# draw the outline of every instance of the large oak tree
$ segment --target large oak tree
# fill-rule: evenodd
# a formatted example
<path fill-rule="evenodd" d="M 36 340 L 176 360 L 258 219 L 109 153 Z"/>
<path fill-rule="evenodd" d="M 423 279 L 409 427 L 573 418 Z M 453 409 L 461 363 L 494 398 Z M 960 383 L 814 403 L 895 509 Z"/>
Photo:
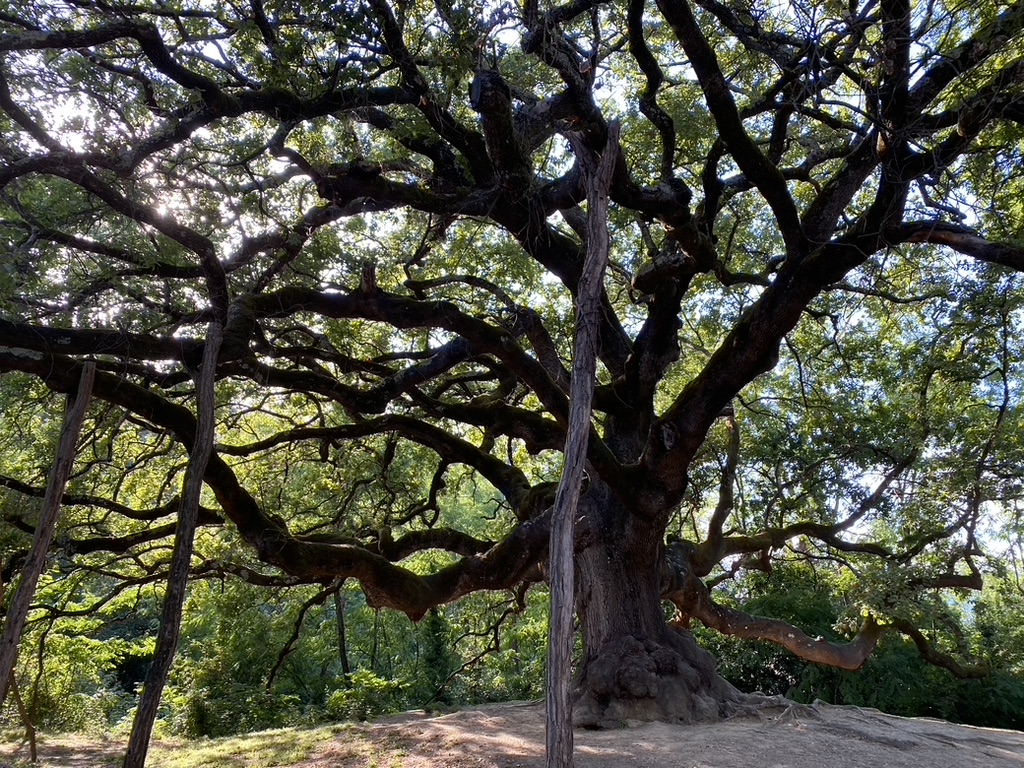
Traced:
<path fill-rule="evenodd" d="M 1020 467 L 1019 408 L 1024 134 L 1024 10 L 1019 3 L 891 0 L 785 4 L 679 0 L 608 2 L 193 0 L 0 2 L 0 362 L 7 523 L 30 531 L 33 511 L 10 500 L 40 493 L 35 448 L 22 442 L 37 410 L 76 387 L 84 360 L 98 364 L 89 434 L 66 504 L 77 513 L 58 538 L 65 569 L 103 554 L 105 579 L 144 580 L 164 568 L 181 469 L 197 435 L 194 384 L 209 323 L 224 327 L 217 367 L 218 422 L 199 525 L 233 531 L 257 558 L 199 547 L 194 569 L 290 583 L 358 579 L 370 603 L 417 617 L 465 594 L 544 581 L 553 492 L 568 423 L 574 297 L 582 276 L 587 234 L 585 175 L 571 147 L 602 152 L 615 119 L 622 135 L 610 190 L 611 264 L 600 295 L 598 368 L 585 484 L 575 520 L 576 605 L 583 641 L 576 705 L 578 722 L 599 725 L 627 718 L 718 718 L 738 698 L 685 628 L 692 620 L 740 636 L 770 639 L 809 659 L 855 669 L 887 629 L 908 634 L 930 659 L 964 675 L 976 672 L 926 619 L 952 603 L 940 591 L 980 589 L 995 510 L 1016 503 Z M 786 556 L 839 572 L 851 583 L 851 643 L 834 645 L 777 620 L 748 616 L 716 599 L 716 586 Z M 19 559 L 12 545 L 3 562 L 8 579 Z M 481 520 L 465 516 L 467 496 Z"/>

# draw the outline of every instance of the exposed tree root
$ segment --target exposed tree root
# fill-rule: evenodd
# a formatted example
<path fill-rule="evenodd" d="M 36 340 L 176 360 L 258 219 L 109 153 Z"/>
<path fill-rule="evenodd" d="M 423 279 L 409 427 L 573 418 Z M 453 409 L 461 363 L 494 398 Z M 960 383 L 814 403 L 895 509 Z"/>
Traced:
<path fill-rule="evenodd" d="M 732 704 L 730 710 L 724 719 L 734 719 L 750 717 L 755 717 L 763 721 L 779 723 L 784 722 L 793 722 L 801 718 L 821 720 L 820 709 L 820 700 L 807 704 L 792 701 L 780 695 L 770 696 L 756 692 L 751 694 L 742 694 L 738 700 Z"/>

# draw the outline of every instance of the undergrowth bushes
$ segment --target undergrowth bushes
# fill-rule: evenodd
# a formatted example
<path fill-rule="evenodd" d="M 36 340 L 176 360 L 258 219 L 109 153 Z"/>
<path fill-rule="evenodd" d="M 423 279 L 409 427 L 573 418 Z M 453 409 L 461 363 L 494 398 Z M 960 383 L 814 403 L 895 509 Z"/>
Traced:
<path fill-rule="evenodd" d="M 175 667 L 165 693 L 159 730 L 194 737 L 228 735 L 262 729 L 343 720 L 357 720 L 411 708 L 435 709 L 481 702 L 534 699 L 544 696 L 547 594 L 536 588 L 525 607 L 480 595 L 434 611 L 416 625 L 400 614 L 370 609 L 358 591 L 347 591 L 343 601 L 345 632 L 342 644 L 334 601 L 326 600 L 298 616 L 309 589 L 265 601 L 261 591 L 251 585 L 195 585 Z M 876 651 L 859 672 L 845 672 L 808 663 L 769 643 L 735 640 L 697 626 L 697 639 L 720 659 L 719 671 L 742 690 L 785 695 L 797 701 L 869 706 L 900 715 L 937 717 L 975 725 L 1024 729 L 1024 631 L 1024 599 L 1010 591 L 996 589 L 971 606 L 973 655 L 990 663 L 993 673 L 983 680 L 959 680 L 923 661 L 911 642 L 896 633 L 886 633 Z M 51 731 L 125 731 L 130 726 L 138 687 L 152 651 L 155 601 L 137 607 L 130 620 L 118 616 L 53 624 L 43 636 L 30 634 L 19 677 L 25 699 L 40 729 Z M 854 628 L 838 595 L 795 574 L 786 581 L 787 590 L 758 591 L 755 584 L 733 604 L 751 612 L 787 620 L 811 633 L 842 642 Z M 18 717 L 10 700 L 3 712 L 0 727 L 17 727 Z M 31 644 L 42 638 L 47 644 L 42 668 Z"/>

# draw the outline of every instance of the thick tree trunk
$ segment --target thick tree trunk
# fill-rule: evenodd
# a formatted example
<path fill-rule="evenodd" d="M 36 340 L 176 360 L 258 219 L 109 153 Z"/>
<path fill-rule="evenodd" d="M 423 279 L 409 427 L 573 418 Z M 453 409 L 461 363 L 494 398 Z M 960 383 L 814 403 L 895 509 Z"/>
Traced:
<path fill-rule="evenodd" d="M 698 646 L 691 633 L 667 625 L 660 595 L 661 589 L 663 545 L 661 529 L 613 507 L 601 511 L 600 534 L 577 557 L 577 606 L 584 638 L 584 653 L 576 693 L 574 723 L 579 727 L 618 727 L 630 720 L 692 723 L 717 719 L 728 713 L 742 695 L 716 672 L 716 662 L 712 655 Z"/>

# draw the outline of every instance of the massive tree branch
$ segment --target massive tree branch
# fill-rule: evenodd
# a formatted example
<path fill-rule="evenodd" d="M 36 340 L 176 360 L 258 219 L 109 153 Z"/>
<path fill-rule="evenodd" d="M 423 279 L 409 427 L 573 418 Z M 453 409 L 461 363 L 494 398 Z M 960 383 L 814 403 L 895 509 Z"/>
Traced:
<path fill-rule="evenodd" d="M 510 588 L 521 582 L 546 555 L 550 517 L 547 512 L 521 523 L 503 540 L 481 554 L 468 557 L 425 577 L 391 563 L 386 557 L 360 547 L 302 540 L 292 535 L 283 521 L 263 511 L 241 484 L 229 465 L 215 451 L 207 465 L 204 481 L 212 489 L 227 516 L 263 561 L 302 579 L 358 578 L 372 606 L 395 608 L 417 619 L 430 608 L 474 591 Z M 152 392 L 106 373 L 96 376 L 95 396 L 130 410 L 171 432 L 188 449 L 194 443 L 196 432 L 195 418 L 187 409 L 171 403 Z M 80 364 L 68 359 L 19 350 L 0 349 L 0 371 L 19 370 L 35 374 L 55 391 L 67 392 L 75 388 Z"/>
<path fill-rule="evenodd" d="M 662 596 L 673 603 L 681 612 L 685 624 L 694 619 L 725 634 L 745 639 L 767 640 L 781 646 L 803 659 L 844 669 L 852 670 L 860 668 L 873 651 L 884 628 L 871 615 L 867 616 L 856 637 L 846 644 L 832 642 L 819 638 L 812 638 L 798 628 L 782 620 L 756 616 L 717 603 L 699 577 L 686 569 L 687 554 L 680 550 L 675 558 L 670 552 L 668 562 L 672 569 L 668 588 Z"/>
<path fill-rule="evenodd" d="M 892 242 L 927 243 L 947 246 L 965 255 L 987 262 L 1001 265 L 1019 272 L 1024 271 L 1024 248 L 1011 244 L 994 242 L 985 238 L 975 230 L 967 226 L 939 221 L 914 221 L 904 223 L 892 229 L 886 238 Z"/>
<path fill-rule="evenodd" d="M 490 480 L 514 507 L 518 507 L 524 500 L 530 487 L 525 475 L 518 469 L 485 452 L 468 442 L 415 418 L 395 414 L 391 414 L 349 425 L 300 428 L 279 433 L 254 443 L 242 445 L 218 445 L 218 451 L 223 454 L 243 456 L 265 451 L 276 446 L 292 444 L 298 441 L 342 440 L 395 432 L 431 448 L 446 460 L 460 462 L 472 467 Z"/>

